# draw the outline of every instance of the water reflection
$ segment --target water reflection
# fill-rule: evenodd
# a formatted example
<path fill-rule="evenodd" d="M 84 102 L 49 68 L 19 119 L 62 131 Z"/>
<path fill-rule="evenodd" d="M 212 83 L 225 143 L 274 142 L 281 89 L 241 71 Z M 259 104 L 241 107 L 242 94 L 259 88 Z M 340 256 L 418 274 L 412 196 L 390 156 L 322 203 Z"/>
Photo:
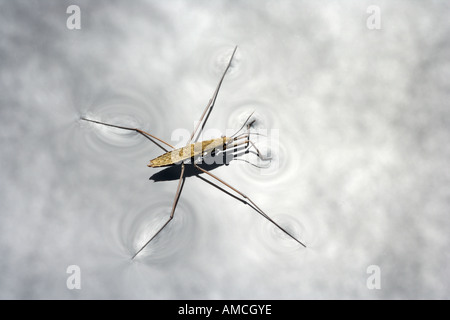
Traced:
<path fill-rule="evenodd" d="M 195 239 L 198 233 L 198 226 L 193 209 L 187 201 L 179 201 L 177 206 L 175 218 L 143 249 L 135 259 L 150 264 L 168 262 L 176 256 L 180 260 L 195 244 Z M 148 200 L 149 205 L 144 207 L 136 208 L 124 215 L 117 225 L 117 235 L 121 244 L 123 249 L 130 258 L 156 233 L 169 218 L 173 203 L 174 195 L 170 193 L 166 194 L 160 193 L 157 197 Z"/>
<path fill-rule="evenodd" d="M 158 104 L 147 96 L 141 94 L 134 90 L 126 90 L 122 89 L 107 94 L 103 97 L 98 97 L 98 101 L 91 103 L 93 105 L 80 115 L 86 118 L 120 126 L 135 128 L 150 132 L 156 135 L 165 130 L 162 126 L 163 122 L 163 116 Z M 82 137 L 84 143 L 80 144 L 81 152 L 89 154 L 94 151 L 103 150 L 102 152 L 112 152 L 119 151 L 125 154 L 124 150 L 130 157 L 141 151 L 143 146 L 149 142 L 135 132 L 82 121 L 82 129 L 85 133 Z"/>

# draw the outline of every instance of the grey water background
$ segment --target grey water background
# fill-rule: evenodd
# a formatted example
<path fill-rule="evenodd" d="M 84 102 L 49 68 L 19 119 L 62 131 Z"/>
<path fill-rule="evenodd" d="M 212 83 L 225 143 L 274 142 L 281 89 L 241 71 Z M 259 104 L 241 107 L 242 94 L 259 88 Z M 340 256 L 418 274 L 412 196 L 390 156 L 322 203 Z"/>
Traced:
<path fill-rule="evenodd" d="M 362 299 L 449 298 L 450 120 L 449 4 L 445 1 L 0 1 L 0 299 L 42 298 L 237 299 L 357 298 Z M 281 233 L 255 211 L 194 176 L 187 178 L 172 225 L 133 262 L 129 260 L 135 249 L 168 217 L 177 182 L 148 180 L 157 171 L 145 165 L 162 151 L 140 135 L 79 122 L 80 115 L 142 128 L 169 142 L 175 129 L 192 129 L 215 87 L 234 45 L 240 45 L 207 127 L 222 130 L 235 128 L 245 115 L 255 109 L 259 126 L 279 132 L 279 143 L 273 151 L 275 170 L 266 172 L 239 160 L 211 171 L 250 196 L 266 212 L 309 245 L 305 250 Z M 81 7 L 81 30 L 68 30 L 66 9 L 71 3 Z M 81 290 L 69 290 L 66 284 L 70 264 L 81 268 Z M 369 290 L 367 285 L 369 265 L 381 268 L 381 290 Z M 369 5 L 381 8 L 381 30 L 370 30 L 367 26 Z"/>

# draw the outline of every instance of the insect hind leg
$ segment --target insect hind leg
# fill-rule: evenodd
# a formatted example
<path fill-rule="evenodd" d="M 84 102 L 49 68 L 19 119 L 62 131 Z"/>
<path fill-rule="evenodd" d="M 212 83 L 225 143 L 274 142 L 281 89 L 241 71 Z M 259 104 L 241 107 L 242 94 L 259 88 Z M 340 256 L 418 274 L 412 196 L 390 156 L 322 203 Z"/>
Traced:
<path fill-rule="evenodd" d="M 217 176 L 213 174 L 194 164 L 195 167 L 199 170 L 213 178 L 228 188 L 236 193 L 240 196 L 242 202 L 252 207 L 262 216 L 269 221 L 279 229 L 306 249 L 306 245 L 277 223 L 261 209 L 256 205 L 256 203 L 243 193 L 226 182 Z"/>

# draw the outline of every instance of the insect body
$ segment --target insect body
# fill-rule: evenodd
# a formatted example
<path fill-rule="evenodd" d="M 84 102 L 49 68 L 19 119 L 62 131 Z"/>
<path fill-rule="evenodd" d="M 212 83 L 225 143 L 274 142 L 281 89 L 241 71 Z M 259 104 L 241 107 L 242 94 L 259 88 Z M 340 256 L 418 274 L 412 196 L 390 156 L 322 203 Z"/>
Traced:
<path fill-rule="evenodd" d="M 192 158 L 203 156 L 217 149 L 223 149 L 229 142 L 233 141 L 233 138 L 222 137 L 222 138 L 212 139 L 194 143 L 184 147 L 171 151 L 169 151 L 160 156 L 159 156 L 152 160 L 150 160 L 150 164 L 148 164 L 148 167 L 161 167 L 173 165 L 182 161 Z"/>
<path fill-rule="evenodd" d="M 286 234 L 305 248 L 304 244 L 275 222 L 246 195 L 223 180 L 197 164 L 206 156 L 216 154 L 216 151 L 223 152 L 229 149 L 245 144 L 247 149 L 252 147 L 256 150 L 258 157 L 265 160 L 255 145 L 250 139 L 250 128 L 253 122 L 247 123 L 251 116 L 251 114 L 247 119 L 243 125 L 235 134 L 230 137 L 224 137 L 197 142 L 197 140 L 214 106 L 219 91 L 224 78 L 230 66 L 237 48 L 235 47 L 227 66 L 218 84 L 212 97 L 203 112 L 198 123 L 193 132 L 187 145 L 181 148 L 176 149 L 169 143 L 151 134 L 140 129 L 115 125 L 81 117 L 82 120 L 98 124 L 137 132 L 150 140 L 166 152 L 162 155 L 151 160 L 148 166 L 154 168 L 177 165 L 181 165 L 181 172 L 175 197 L 169 219 L 164 224 L 132 257 L 132 260 L 164 229 L 173 218 L 180 195 L 185 177 L 185 161 L 191 159 L 193 165 L 196 169 L 214 179 L 237 194 L 239 196 L 235 196 L 228 192 L 226 192 L 252 208 Z M 247 124 L 247 132 L 239 135 L 237 135 L 244 127 Z M 165 144 L 166 148 L 159 144 L 159 143 Z M 167 146 L 172 150 L 166 150 Z M 214 185 L 211 181 L 205 180 Z"/>

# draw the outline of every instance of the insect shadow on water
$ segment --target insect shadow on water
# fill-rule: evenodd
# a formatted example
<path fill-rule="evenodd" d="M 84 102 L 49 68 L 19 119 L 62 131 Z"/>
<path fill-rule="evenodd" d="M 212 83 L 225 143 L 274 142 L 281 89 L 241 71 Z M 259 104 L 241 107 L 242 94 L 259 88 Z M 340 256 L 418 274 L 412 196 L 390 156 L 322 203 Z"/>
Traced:
<path fill-rule="evenodd" d="M 209 101 L 194 129 L 186 146 L 177 149 L 167 142 L 149 133 L 137 128 L 133 128 L 115 125 L 81 117 L 82 120 L 106 126 L 127 130 L 134 131 L 144 136 L 166 152 L 162 155 L 151 160 L 148 166 L 153 168 L 168 167 L 168 169 L 163 170 L 149 178 L 154 181 L 161 181 L 178 180 L 178 185 L 169 218 L 157 232 L 130 258 L 133 259 L 168 225 L 173 218 L 184 184 L 185 178 L 195 175 L 202 180 L 215 187 L 232 197 L 249 206 L 273 224 L 279 229 L 302 246 L 306 248 L 304 244 L 278 224 L 261 209 L 249 197 L 214 174 L 209 171 L 228 163 L 227 158 L 228 151 L 235 151 L 244 146 L 244 153 L 253 148 L 257 156 L 263 160 L 268 160 L 261 154 L 256 146 L 250 139 L 251 135 L 258 134 L 249 131 L 254 121 L 249 122 L 252 113 L 236 133 L 229 137 L 223 136 L 219 138 L 197 142 L 213 109 L 224 78 L 231 65 L 232 61 L 237 49 L 236 45 L 232 54 L 212 97 Z M 221 154 L 225 161 L 221 161 L 203 164 L 203 161 L 212 158 L 221 158 Z M 221 186 L 199 175 L 204 174 L 218 182 Z M 240 133 L 246 125 L 247 129 L 245 133 Z"/>
<path fill-rule="evenodd" d="M 259 168 L 265 168 L 258 165 L 253 164 L 247 160 L 238 158 L 240 155 L 249 153 L 251 152 L 248 147 L 239 146 L 232 149 L 227 150 L 216 155 L 208 155 L 205 162 L 197 164 L 199 167 L 207 171 L 211 171 L 224 165 L 229 165 L 231 161 L 238 160 L 246 162 L 249 164 Z M 171 181 L 178 180 L 180 176 L 181 172 L 181 166 L 177 166 L 169 166 L 162 170 L 152 175 L 149 179 L 154 182 Z M 184 177 L 190 177 L 195 176 L 201 178 L 200 174 L 204 173 L 193 165 L 185 162 L 185 168 Z M 218 156 L 220 158 L 218 161 Z"/>

